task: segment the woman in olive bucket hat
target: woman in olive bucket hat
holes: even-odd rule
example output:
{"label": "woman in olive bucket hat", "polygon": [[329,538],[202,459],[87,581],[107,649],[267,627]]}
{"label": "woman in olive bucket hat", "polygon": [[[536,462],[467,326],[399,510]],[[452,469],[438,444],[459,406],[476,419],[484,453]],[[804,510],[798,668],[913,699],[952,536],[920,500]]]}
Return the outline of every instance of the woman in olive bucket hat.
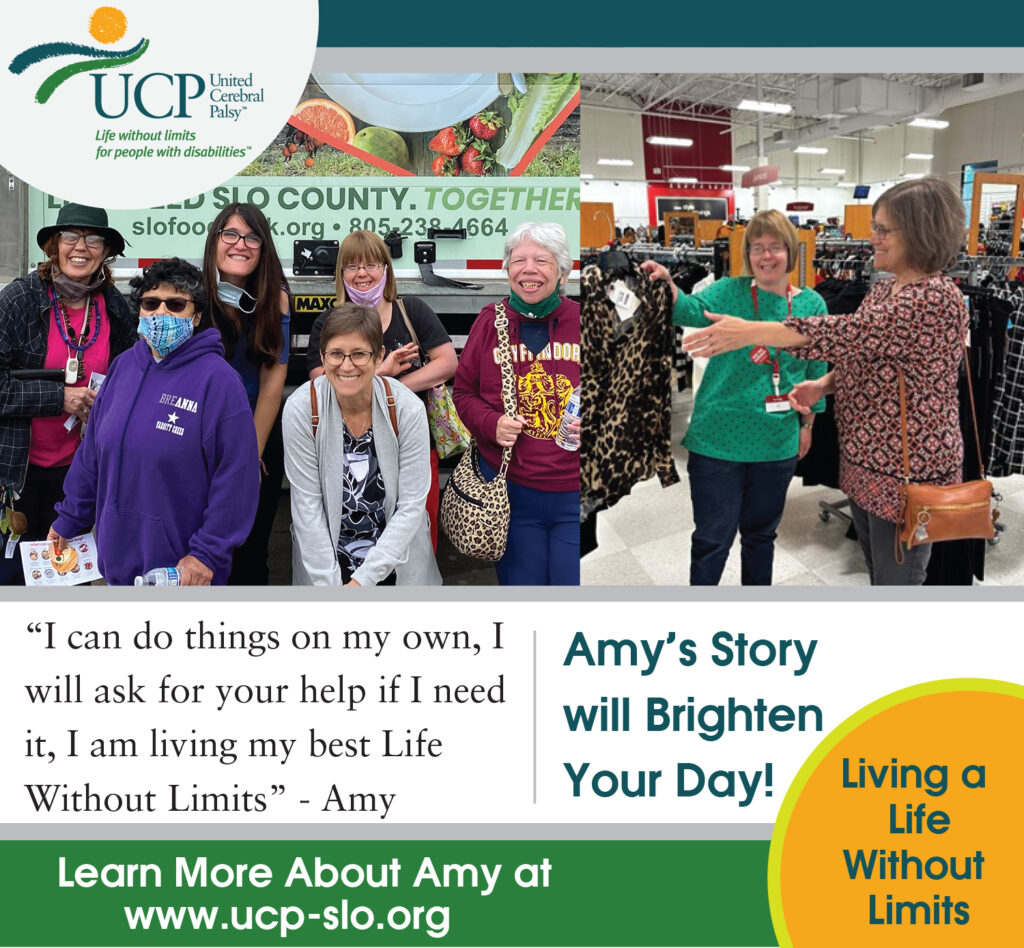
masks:
{"label": "woman in olive bucket hat", "polygon": [[[135,321],[127,303],[114,286],[108,262],[123,252],[127,242],[117,230],[109,226],[106,210],[69,203],[59,210],[56,224],[40,228],[36,239],[46,258],[35,271],[12,282],[0,292],[0,505],[21,515],[9,518],[8,533],[20,533],[24,540],[44,539],[55,516],[54,506],[63,496],[63,483],[97,392],[89,383],[95,374],[105,374],[112,359],[136,340]],[[0,557],[0,584],[22,584],[21,556]]]}

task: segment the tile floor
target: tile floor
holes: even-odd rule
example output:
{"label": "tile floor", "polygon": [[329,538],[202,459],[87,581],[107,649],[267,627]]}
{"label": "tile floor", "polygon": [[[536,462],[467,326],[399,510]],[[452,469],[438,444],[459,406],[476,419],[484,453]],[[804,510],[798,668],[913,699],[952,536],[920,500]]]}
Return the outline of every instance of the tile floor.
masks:
{"label": "tile floor", "polygon": [[[673,450],[683,482],[664,490],[655,479],[637,485],[629,496],[598,516],[598,549],[583,558],[581,566],[582,585],[686,585],[689,568],[689,540],[693,525],[686,474],[686,450],[678,445]],[[775,585],[805,586],[869,585],[858,542],[846,538],[847,523],[834,518],[824,523],[819,517],[819,501],[835,502],[843,498],[840,491],[821,487],[805,488],[797,478],[793,480],[776,546],[774,577]],[[984,585],[1024,585],[1024,476],[995,479],[1003,498],[1001,522],[1007,525],[998,544],[988,547]],[[676,394],[673,403],[673,440],[678,441],[685,429],[693,403],[690,390]],[[723,574],[722,585],[740,584],[738,538]]]}

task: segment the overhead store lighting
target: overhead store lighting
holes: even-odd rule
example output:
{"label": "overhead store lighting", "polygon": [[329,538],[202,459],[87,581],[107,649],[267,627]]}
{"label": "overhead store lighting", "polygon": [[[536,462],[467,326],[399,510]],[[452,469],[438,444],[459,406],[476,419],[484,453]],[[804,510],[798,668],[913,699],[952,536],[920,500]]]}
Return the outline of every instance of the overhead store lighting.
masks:
{"label": "overhead store lighting", "polygon": [[832,168],[820,168],[818,172],[822,174],[835,175],[846,175],[846,169]]}
{"label": "overhead store lighting", "polygon": [[911,180],[924,178],[926,175],[920,172],[914,173],[904,173],[901,177],[904,179]]}
{"label": "overhead store lighting", "polygon": [[583,180],[590,180],[594,178],[594,175],[590,173],[582,173],[578,176]]}
{"label": "overhead store lighting", "polygon": [[950,123],[948,121],[924,118],[916,118],[907,124],[912,127],[926,128],[939,130],[948,128]]}
{"label": "overhead store lighting", "polygon": [[695,177],[673,177],[669,179],[669,183],[686,184],[695,184],[699,182],[699,179]]}
{"label": "overhead store lighting", "polygon": [[855,182],[847,182],[844,181],[840,182],[835,182],[834,186],[844,188],[854,188],[858,186]]}
{"label": "overhead store lighting", "polygon": [[792,105],[786,104],[755,100],[745,99],[736,106],[737,110],[745,110],[778,114],[787,114],[792,111]]}
{"label": "overhead store lighting", "polygon": [[751,170],[750,166],[729,164],[724,164],[719,166],[720,170],[734,172],[745,172]]}
{"label": "overhead store lighting", "polygon": [[689,147],[693,145],[693,140],[688,138],[681,138],[661,136],[649,136],[646,140],[648,144],[657,145],[685,147]]}
{"label": "overhead store lighting", "polygon": [[610,158],[600,158],[597,163],[600,165],[629,167],[634,165],[634,161],[632,159]]}
{"label": "overhead store lighting", "polygon": [[906,159],[923,160],[931,160],[935,157],[933,154],[925,153],[907,153],[905,156]]}
{"label": "overhead store lighting", "polygon": [[828,149],[823,147],[811,146],[798,146],[793,150],[795,154],[806,154],[823,155],[828,153]]}

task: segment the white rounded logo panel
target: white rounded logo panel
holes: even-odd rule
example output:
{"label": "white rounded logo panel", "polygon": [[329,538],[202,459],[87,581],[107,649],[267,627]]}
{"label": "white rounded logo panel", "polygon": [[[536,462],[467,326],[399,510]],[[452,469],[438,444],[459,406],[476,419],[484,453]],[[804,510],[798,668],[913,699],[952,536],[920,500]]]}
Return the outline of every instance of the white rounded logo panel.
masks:
{"label": "white rounded logo panel", "polygon": [[10,4],[0,36],[0,94],[8,133],[0,137],[0,164],[36,188],[79,203],[116,209],[166,204],[206,191],[238,172],[262,151],[287,121],[306,84],[315,54],[318,22],[318,0],[293,0],[286,6],[263,7],[181,0],[170,6],[137,0],[118,0],[113,6],[68,0],[47,0],[44,9],[34,4]]}

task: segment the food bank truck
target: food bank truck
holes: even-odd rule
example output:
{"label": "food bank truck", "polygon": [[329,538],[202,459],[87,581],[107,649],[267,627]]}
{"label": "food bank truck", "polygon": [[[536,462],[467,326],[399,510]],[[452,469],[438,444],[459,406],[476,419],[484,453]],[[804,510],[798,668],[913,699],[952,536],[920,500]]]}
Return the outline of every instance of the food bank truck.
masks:
{"label": "food bank truck", "polygon": [[[479,309],[508,293],[501,265],[505,239],[521,222],[557,221],[567,233],[576,265],[567,292],[578,296],[579,220],[579,74],[375,74],[371,76],[328,73],[311,76],[302,100],[273,142],[238,175],[211,190],[162,207],[139,209],[109,209],[110,223],[128,239],[127,256],[116,261],[115,276],[123,287],[129,277],[156,258],[178,256],[200,265],[209,226],[221,209],[236,201],[254,204],[265,213],[294,296],[289,384],[305,379],[305,352],[313,319],[334,303],[334,264],[338,245],[352,230],[371,229],[387,240],[401,294],[422,297],[441,318],[459,350]],[[27,192],[27,234],[55,221],[62,199],[30,188]],[[28,241],[27,268],[39,261],[34,241]]]}

